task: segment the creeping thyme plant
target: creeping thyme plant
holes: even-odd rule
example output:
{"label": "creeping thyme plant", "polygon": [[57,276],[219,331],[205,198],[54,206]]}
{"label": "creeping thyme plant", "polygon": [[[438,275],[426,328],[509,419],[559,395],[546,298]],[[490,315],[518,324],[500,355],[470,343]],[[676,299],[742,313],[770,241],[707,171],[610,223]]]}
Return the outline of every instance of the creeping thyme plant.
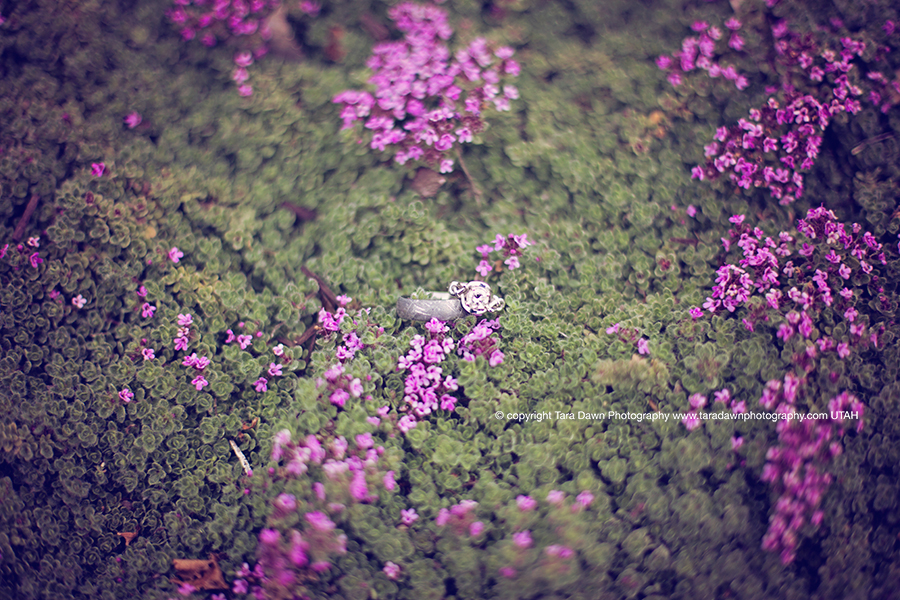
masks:
{"label": "creeping thyme plant", "polygon": [[[900,13],[887,1],[808,6],[801,2],[676,0],[637,11],[627,2],[422,2],[196,0],[80,3],[62,11],[53,3],[0,1],[0,409],[0,597],[31,599],[366,599],[892,598],[900,582],[900,413],[898,139]],[[500,310],[446,322],[401,320],[396,299],[446,291],[453,282],[483,281],[506,305]],[[422,172],[443,183],[423,193]]]}

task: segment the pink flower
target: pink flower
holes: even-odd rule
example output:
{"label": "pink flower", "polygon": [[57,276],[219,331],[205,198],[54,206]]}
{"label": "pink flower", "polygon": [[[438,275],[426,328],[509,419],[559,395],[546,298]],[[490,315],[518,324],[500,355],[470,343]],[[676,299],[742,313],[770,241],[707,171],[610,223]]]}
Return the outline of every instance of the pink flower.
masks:
{"label": "pink flower", "polygon": [[367,500],[368,492],[364,471],[356,471],[352,480],[349,486],[349,490],[353,498],[359,501]]}
{"label": "pink flower", "polygon": [[106,169],[105,163],[102,162],[98,163],[92,163],[92,167],[91,171],[92,175],[97,177],[101,177],[104,173]]}
{"label": "pink flower", "polygon": [[383,477],[383,482],[384,486],[387,491],[393,491],[396,487],[396,483],[394,477],[395,474],[394,471],[388,471]]}
{"label": "pink flower", "polygon": [[693,320],[696,320],[703,316],[703,314],[702,310],[698,307],[693,307],[688,311],[691,316]]}
{"label": "pink flower", "polygon": [[691,412],[682,417],[682,422],[689,431],[693,431],[695,429],[700,426],[700,421],[696,413]]}
{"label": "pink flower", "polygon": [[520,263],[517,256],[509,256],[504,262],[511,271],[520,267]]}
{"label": "pink flower", "polygon": [[383,571],[388,578],[392,580],[396,580],[399,576],[400,572],[400,567],[394,563],[389,561],[384,565]]}
{"label": "pink flower", "polygon": [[134,394],[127,388],[124,388],[118,393],[119,399],[125,403],[129,403],[134,397]]}
{"label": "pink flower", "polygon": [[557,490],[551,490],[547,495],[547,501],[553,504],[560,505],[564,500],[564,492]]}
{"label": "pink flower", "polygon": [[87,301],[80,293],[77,297],[72,298],[71,303],[79,309],[83,308]]}
{"label": "pink flower", "polygon": [[208,381],[201,375],[200,375],[192,379],[191,384],[195,386],[196,390],[198,391],[202,390],[203,387],[208,385]]}
{"label": "pink flower", "polygon": [[247,97],[251,96],[253,91],[252,87],[248,84],[242,84],[238,89],[239,95],[243,97]]}
{"label": "pink flower", "polygon": [[637,343],[637,349],[640,355],[645,355],[649,353],[648,342],[645,338],[640,338]]}
{"label": "pink flower", "polygon": [[525,549],[530,548],[533,542],[529,531],[527,530],[513,534],[513,540],[516,546]]}
{"label": "pink flower", "polygon": [[511,579],[516,576],[517,572],[514,568],[509,566],[504,566],[506,567],[501,567],[498,571],[502,576],[508,579]]}
{"label": "pink flower", "polygon": [[188,338],[183,336],[175,337],[174,343],[174,347],[176,351],[183,351],[187,350],[188,346]]}
{"label": "pink flower", "polygon": [[193,323],[191,314],[179,314],[177,318],[178,325],[181,327],[187,327]]}
{"label": "pink flower", "polygon": [[267,391],[267,384],[268,380],[264,377],[259,377],[254,384],[255,390],[260,393],[263,393]]}
{"label": "pink flower", "polygon": [[494,350],[491,355],[489,359],[489,364],[491,367],[495,367],[503,363],[504,358],[504,354],[499,350]]}
{"label": "pink flower", "polygon": [[485,260],[481,260],[479,264],[476,268],[476,270],[482,277],[486,277],[492,270],[492,266],[489,262]]}
{"label": "pink flower", "polygon": [[526,512],[536,509],[537,504],[531,497],[524,495],[519,495],[516,499],[517,505],[520,511]]}
{"label": "pink flower", "polygon": [[270,377],[281,376],[282,374],[282,365],[277,363],[270,363],[269,367],[267,371]]}
{"label": "pink flower", "polygon": [[594,499],[594,495],[590,491],[585,490],[580,493],[576,498],[576,500],[584,509],[590,506]]}
{"label": "pink flower", "polygon": [[252,337],[249,335],[238,335],[236,338],[241,348],[242,349],[246,349],[252,342]]}
{"label": "pink flower", "polygon": [[470,535],[473,537],[477,537],[483,532],[484,528],[484,524],[480,521],[476,521],[471,524],[469,528]]}
{"label": "pink flower", "polygon": [[731,438],[731,442],[732,450],[737,450],[742,446],[744,442],[744,437],[734,436]]}
{"label": "pink flower", "polygon": [[37,252],[35,252],[30,256],[29,261],[32,267],[36,269],[43,261]]}
{"label": "pink flower", "polygon": [[168,257],[172,262],[177,264],[184,255],[177,247],[172,247],[168,253]]}
{"label": "pink flower", "polygon": [[406,510],[401,510],[401,517],[403,524],[409,526],[419,518],[414,508]]}
{"label": "pink flower", "polygon": [[401,417],[398,423],[398,428],[402,431],[400,432],[406,433],[417,426],[415,418],[409,415],[404,415],[406,416]]}
{"label": "pink flower", "polygon": [[133,111],[124,118],[125,123],[129,129],[135,129],[142,121],[142,117],[137,111]]}
{"label": "pink flower", "polygon": [[454,161],[448,158],[444,158],[446,159],[441,160],[439,169],[440,173],[448,173],[452,172],[453,168]]}
{"label": "pink flower", "polygon": [[318,531],[324,532],[333,530],[336,526],[325,514],[320,511],[314,511],[305,514],[305,519],[309,522],[312,527]]}
{"label": "pink flower", "polygon": [[144,303],[142,306],[142,318],[149,318],[153,317],[156,307],[148,303]]}
{"label": "pink flower", "polygon": [[346,390],[340,389],[335,389],[330,396],[330,402],[340,407],[343,407],[350,396]]}
{"label": "pink flower", "polygon": [[149,360],[153,360],[155,357],[155,353],[153,349],[148,348],[144,348],[142,351],[143,358],[145,361]]}
{"label": "pink flower", "polygon": [[237,53],[234,58],[235,64],[239,67],[246,67],[250,66],[253,62],[253,56],[251,52],[247,51],[243,51]]}
{"label": "pink flower", "polygon": [[620,327],[620,323],[617,323],[612,326],[608,327],[605,331],[606,333],[611,335],[612,334],[618,333]]}

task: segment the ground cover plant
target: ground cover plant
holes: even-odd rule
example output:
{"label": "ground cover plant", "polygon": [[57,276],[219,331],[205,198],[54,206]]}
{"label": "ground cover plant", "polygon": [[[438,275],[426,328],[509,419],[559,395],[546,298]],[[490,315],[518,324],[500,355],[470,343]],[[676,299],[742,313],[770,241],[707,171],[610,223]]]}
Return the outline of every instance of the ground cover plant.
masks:
{"label": "ground cover plant", "polygon": [[[58,3],[0,1],[0,528],[0,595],[21,598],[347,598],[891,598],[898,585],[898,299],[898,16],[891,3],[693,2],[502,1],[479,3],[177,1]],[[401,320],[396,298],[481,279],[506,301],[503,310],[446,323]]]}

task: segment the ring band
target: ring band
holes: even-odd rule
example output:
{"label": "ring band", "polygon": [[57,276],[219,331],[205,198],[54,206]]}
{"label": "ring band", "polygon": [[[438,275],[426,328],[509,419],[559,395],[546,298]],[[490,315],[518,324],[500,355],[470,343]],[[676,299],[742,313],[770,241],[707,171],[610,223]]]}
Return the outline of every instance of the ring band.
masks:
{"label": "ring band", "polygon": [[459,298],[454,297],[446,292],[429,292],[431,299],[411,299],[403,296],[397,299],[397,313],[400,318],[406,320],[429,321],[433,318],[446,322],[462,318],[468,314],[463,308]]}

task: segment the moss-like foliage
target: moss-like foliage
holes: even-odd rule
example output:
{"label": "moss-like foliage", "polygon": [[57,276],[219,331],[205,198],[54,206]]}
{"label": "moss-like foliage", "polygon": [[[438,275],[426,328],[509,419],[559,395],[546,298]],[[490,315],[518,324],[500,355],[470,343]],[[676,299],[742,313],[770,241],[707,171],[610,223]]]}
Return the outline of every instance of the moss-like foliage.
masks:
{"label": "moss-like foliage", "polygon": [[[764,93],[761,84],[738,96],[707,85],[673,92],[653,60],[676,49],[694,20],[722,21],[732,9],[716,2],[448,1],[442,4],[463,42],[480,35],[517,50],[519,99],[462,154],[480,198],[462,174],[451,174],[430,199],[421,197],[410,174],[341,132],[336,92],[363,87],[369,74],[364,64],[391,2],[324,2],[319,18],[287,16],[307,57],[299,64],[267,56],[253,65],[253,96],[240,97],[231,79],[234,47],[185,43],[165,20],[169,2],[31,2],[0,2],[0,348],[0,595],[26,599],[172,598],[172,559],[215,557],[229,583],[261,584],[251,566],[273,559],[258,539],[262,530],[305,531],[302,513],[281,514],[273,503],[282,493],[327,514],[346,541],[345,553],[329,545],[326,570],[298,567],[296,583],[312,598],[802,598],[891,597],[898,580],[898,418],[897,281],[897,112],[871,109],[833,125],[803,198],[791,207],[775,206],[764,194],[694,184],[689,174],[716,128],[744,114]],[[783,378],[799,349],[762,325],[751,332],[730,312],[694,320],[688,311],[711,293],[732,214],[747,214],[769,233],[794,228],[796,215],[819,203],[872,231],[887,253],[878,280],[858,278],[860,315],[885,327],[877,348],[821,359],[814,389],[851,391],[866,405],[866,427],[842,438],[819,530],[809,529],[789,567],[760,547],[777,497],[759,478],[777,435],[773,421],[713,421],[690,433],[678,419],[609,416],[672,414],[691,410],[691,396],[725,390],[755,411],[766,381]],[[534,240],[514,270],[498,259],[485,279],[506,302],[495,335],[503,363],[449,353],[440,368],[458,382],[455,410],[436,410],[404,434],[406,373],[396,367],[424,326],[397,318],[397,297],[476,278],[481,246],[512,232]],[[314,435],[324,446],[343,437],[358,458],[369,437],[382,454],[367,472],[373,498],[340,497],[341,510],[320,499],[312,483],[327,482],[329,498],[353,480],[329,479],[323,465],[296,474],[271,453],[283,428],[295,442]],[[895,48],[881,24],[897,16],[890,4],[835,2],[824,11],[786,2],[771,13],[805,31],[834,17],[857,38]],[[335,295],[351,298],[338,331],[323,329],[319,310],[336,311]],[[845,321],[823,309],[815,327],[835,339],[849,335]],[[765,70],[766,40],[749,40],[745,67]],[[454,323],[448,335],[459,342],[479,321],[471,316]],[[335,386],[357,387],[342,407],[329,400]],[[338,357],[352,333],[360,346],[352,359]],[[131,130],[123,120],[131,111],[141,113],[142,123]],[[329,379],[340,361],[347,381]],[[232,442],[254,470],[246,474]],[[394,490],[380,479],[393,470]]]}

